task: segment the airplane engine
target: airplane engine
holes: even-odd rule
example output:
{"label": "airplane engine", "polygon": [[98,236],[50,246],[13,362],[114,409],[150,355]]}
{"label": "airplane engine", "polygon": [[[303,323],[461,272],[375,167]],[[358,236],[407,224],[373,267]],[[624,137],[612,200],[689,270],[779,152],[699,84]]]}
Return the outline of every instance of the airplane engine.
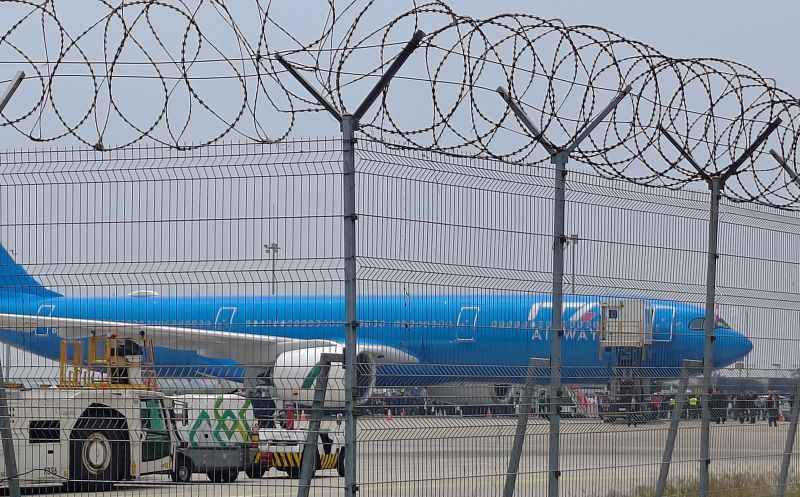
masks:
{"label": "airplane engine", "polygon": [[427,395],[443,403],[461,405],[492,405],[509,404],[515,391],[514,386],[503,384],[456,383],[443,384],[445,385],[430,386],[426,387]]}
{"label": "airplane engine", "polygon": [[[319,364],[320,356],[324,353],[342,353],[342,347],[315,347],[288,351],[278,356],[272,370],[272,383],[274,387],[274,395],[285,402],[295,402],[303,406],[311,406],[313,402],[316,379],[321,369]],[[356,393],[356,404],[364,404],[369,398],[376,383],[376,369],[374,361],[369,353],[362,351],[357,354],[356,361],[357,388]],[[345,406],[344,370],[340,363],[332,363],[330,368],[325,400],[325,408],[341,408]]]}

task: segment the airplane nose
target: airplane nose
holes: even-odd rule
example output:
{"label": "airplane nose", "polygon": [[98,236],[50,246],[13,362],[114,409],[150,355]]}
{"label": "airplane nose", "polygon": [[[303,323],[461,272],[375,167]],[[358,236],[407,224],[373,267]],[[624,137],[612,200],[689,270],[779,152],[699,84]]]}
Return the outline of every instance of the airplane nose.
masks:
{"label": "airplane nose", "polygon": [[716,329],[714,334],[716,338],[714,344],[714,367],[717,368],[728,366],[743,358],[752,351],[753,345],[750,339],[740,332],[732,329]]}

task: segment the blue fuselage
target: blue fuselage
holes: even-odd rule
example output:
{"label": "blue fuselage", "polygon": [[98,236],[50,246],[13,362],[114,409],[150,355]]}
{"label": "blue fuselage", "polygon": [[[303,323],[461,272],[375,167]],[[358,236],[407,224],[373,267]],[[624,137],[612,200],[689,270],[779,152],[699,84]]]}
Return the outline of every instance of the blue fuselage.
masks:
{"label": "blue fuselage", "polygon": [[[425,385],[458,381],[504,383],[520,383],[530,357],[549,357],[553,323],[549,295],[488,295],[475,297],[455,296],[364,296],[357,301],[359,343],[385,346],[406,352],[418,360],[413,364],[382,364],[378,369],[377,386]],[[324,339],[344,344],[344,302],[342,296],[261,296],[217,297],[213,296],[79,297],[22,298],[18,295],[0,299],[0,312],[147,324],[158,324],[303,339]],[[684,359],[702,359],[704,332],[696,323],[706,313],[697,305],[647,299],[651,344],[642,349],[642,365],[652,377],[676,377]],[[601,347],[599,333],[601,297],[565,296],[564,322],[563,375],[567,382],[605,383],[618,363],[618,350]],[[155,356],[159,377],[212,376],[241,381],[247,369],[262,370],[270,365],[266,357],[264,363],[238,364],[231,359],[204,356],[204,350],[181,350],[177,347],[158,347]],[[60,341],[58,330],[42,328],[29,333],[0,329],[0,340],[49,359],[58,360]],[[713,366],[717,368],[732,364],[749,353],[753,345],[743,334],[726,327],[717,327],[715,333]]]}

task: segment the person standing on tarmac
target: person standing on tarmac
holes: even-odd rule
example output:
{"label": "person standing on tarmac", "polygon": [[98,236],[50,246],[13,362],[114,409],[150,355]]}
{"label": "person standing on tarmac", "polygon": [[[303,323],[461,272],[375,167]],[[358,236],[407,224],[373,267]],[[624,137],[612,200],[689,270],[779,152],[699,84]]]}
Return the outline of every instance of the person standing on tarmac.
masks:
{"label": "person standing on tarmac", "polygon": [[628,421],[627,425],[631,426],[632,423],[635,428],[637,425],[637,419],[639,408],[635,395],[631,395],[630,398],[628,417]]}
{"label": "person standing on tarmac", "polygon": [[711,417],[711,421],[715,422],[716,424],[720,424],[722,419],[720,414],[719,407],[719,395],[716,390],[712,390],[710,395],[709,402],[709,406]]}
{"label": "person standing on tarmac", "polygon": [[734,405],[735,413],[734,417],[741,423],[745,422],[746,415],[746,411],[744,393],[739,391],[734,397]]}
{"label": "person standing on tarmac", "polygon": [[603,418],[605,413],[605,395],[602,391],[600,394],[596,396],[598,409],[598,414],[600,418]]}
{"label": "person standing on tarmac", "polygon": [[766,407],[768,415],[768,420],[769,426],[778,426],[779,404],[780,403],[778,395],[773,391],[768,397],[766,401]]}
{"label": "person standing on tarmac", "polygon": [[697,396],[693,393],[689,400],[689,407],[690,415],[691,419],[698,419],[698,406],[699,404]]}

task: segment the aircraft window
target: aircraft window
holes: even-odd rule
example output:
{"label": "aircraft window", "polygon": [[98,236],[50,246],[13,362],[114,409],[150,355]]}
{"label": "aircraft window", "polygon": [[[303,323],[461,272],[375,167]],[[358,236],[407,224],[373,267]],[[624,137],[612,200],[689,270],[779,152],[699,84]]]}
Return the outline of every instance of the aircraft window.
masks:
{"label": "aircraft window", "polygon": [[[704,330],[704,317],[699,317],[691,320],[689,324],[689,329],[694,330]],[[720,318],[715,319],[715,328],[720,329],[730,329],[730,326],[727,322]]]}

